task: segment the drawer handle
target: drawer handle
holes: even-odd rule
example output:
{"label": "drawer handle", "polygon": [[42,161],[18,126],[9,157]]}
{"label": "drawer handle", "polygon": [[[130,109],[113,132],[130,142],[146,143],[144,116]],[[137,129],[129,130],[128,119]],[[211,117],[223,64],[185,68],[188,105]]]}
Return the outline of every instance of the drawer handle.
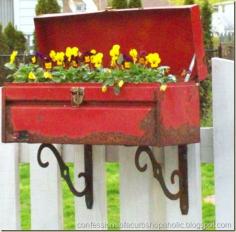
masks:
{"label": "drawer handle", "polygon": [[84,97],[84,88],[80,87],[72,87],[71,90],[71,103],[73,107],[77,107],[81,104],[82,104]]}

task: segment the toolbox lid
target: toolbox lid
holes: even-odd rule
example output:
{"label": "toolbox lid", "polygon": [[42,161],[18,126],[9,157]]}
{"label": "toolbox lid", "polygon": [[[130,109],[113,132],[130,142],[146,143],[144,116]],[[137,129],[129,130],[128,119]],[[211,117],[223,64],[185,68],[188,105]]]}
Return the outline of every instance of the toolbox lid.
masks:
{"label": "toolbox lid", "polygon": [[207,74],[207,68],[205,60],[205,54],[203,42],[202,25],[200,19],[200,11],[197,5],[190,6],[150,8],[142,9],[132,9],[103,11],[91,13],[84,13],[54,14],[38,16],[34,19],[35,23],[38,51],[44,54],[48,54],[51,50],[62,51],[69,47],[77,46],[82,52],[90,51],[92,48],[104,53],[104,63],[107,67],[110,63],[110,59],[109,52],[113,44],[120,44],[122,53],[128,54],[130,49],[135,48],[139,51],[154,52],[158,52],[162,60],[160,65],[167,65],[171,67],[171,73],[178,75],[185,69],[188,70],[194,55],[195,55],[195,62],[192,74],[192,78],[198,78],[198,80],[204,80]]}

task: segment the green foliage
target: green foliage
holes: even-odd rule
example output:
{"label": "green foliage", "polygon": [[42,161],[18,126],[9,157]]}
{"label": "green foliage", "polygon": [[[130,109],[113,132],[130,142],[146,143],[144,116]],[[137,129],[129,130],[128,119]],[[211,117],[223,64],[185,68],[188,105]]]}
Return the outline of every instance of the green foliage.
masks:
{"label": "green foliage", "polygon": [[138,8],[142,7],[142,1],[140,0],[129,0],[129,2],[128,7],[131,8]]}
{"label": "green foliage", "polygon": [[45,73],[49,73],[44,70],[43,68],[36,64],[20,64],[18,68],[15,64],[10,64],[8,63],[4,65],[9,69],[15,72],[7,77],[11,81],[20,83],[29,82],[52,82],[56,83],[77,82],[85,82],[100,83],[104,86],[113,86],[115,94],[119,94],[120,90],[124,83],[142,83],[144,82],[149,83],[154,82],[163,84],[171,82],[176,82],[176,78],[172,75],[167,73],[168,66],[161,66],[155,69],[150,68],[137,64],[132,64],[130,69],[108,69],[106,68],[90,69],[88,65],[82,65],[78,67],[70,67],[66,69],[62,66],[54,66],[50,72],[50,77],[45,77]]}
{"label": "green foliage", "polygon": [[194,0],[185,0],[184,3],[184,5],[190,5],[195,3]]}
{"label": "green foliage", "polygon": [[35,10],[36,15],[46,14],[51,13],[60,13],[60,7],[57,1],[58,0],[38,0]]}
{"label": "green foliage", "polygon": [[8,54],[9,52],[9,48],[7,44],[6,38],[2,30],[2,26],[0,23],[0,54]]}
{"label": "green foliage", "polygon": [[[213,44],[212,25],[212,18],[211,20],[212,14],[212,9],[210,4],[208,0],[204,0],[201,10],[201,16],[203,28],[205,49],[211,49],[213,48]],[[211,87],[212,89],[212,83],[210,75],[206,80],[202,81],[200,85],[200,96],[201,112],[201,116],[202,120],[206,120],[204,119],[207,118],[212,107],[212,92]]]}
{"label": "green foliage", "polygon": [[202,22],[204,34],[204,43],[206,48],[213,48],[213,43],[212,26],[212,8],[208,1],[209,0],[205,0],[202,6],[201,10]]}
{"label": "green foliage", "polygon": [[8,46],[10,51],[16,50],[20,53],[23,53],[26,49],[26,39],[21,31],[19,31],[14,27],[12,23],[9,23],[5,29],[4,28],[5,39],[6,37],[7,46]]}
{"label": "green foliage", "polygon": [[212,83],[211,76],[208,76],[204,81],[200,82],[200,98],[201,114],[201,118],[204,122],[209,116],[209,114],[212,110]]}
{"label": "green foliage", "polygon": [[[169,0],[170,2],[171,3],[175,5],[183,5],[185,1],[186,0]],[[216,3],[228,1],[229,0],[209,0],[210,5],[211,4],[215,4]],[[201,5],[203,4],[204,0],[195,0],[195,3]]]}
{"label": "green foliage", "polygon": [[127,0],[112,0],[112,8],[116,9],[120,9],[127,8],[128,7],[128,3]]}

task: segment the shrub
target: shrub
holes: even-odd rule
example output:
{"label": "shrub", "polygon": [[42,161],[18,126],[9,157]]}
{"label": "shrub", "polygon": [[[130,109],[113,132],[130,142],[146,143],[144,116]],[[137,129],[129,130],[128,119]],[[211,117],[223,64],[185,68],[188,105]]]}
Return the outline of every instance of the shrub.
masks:
{"label": "shrub", "polygon": [[130,8],[138,8],[142,7],[142,1],[140,0],[130,0],[128,6]]}
{"label": "shrub", "polygon": [[0,26],[0,54],[8,54],[9,52],[9,48],[7,44],[6,38],[4,34],[2,28],[3,30],[1,23]]}
{"label": "shrub", "polygon": [[[204,120],[209,117],[209,113],[211,112],[212,106],[212,80],[211,75],[209,75],[206,80],[202,81],[200,84],[200,96],[201,114],[201,118]],[[204,40],[205,48],[208,49],[212,49],[213,47],[212,23],[211,18],[212,14],[212,10],[208,0],[204,0],[201,10],[202,22],[203,29],[204,35]],[[209,67],[208,68],[210,73],[211,68]]]}
{"label": "shrub", "polygon": [[36,15],[38,15],[50,13],[60,13],[60,7],[57,1],[58,0],[38,0],[35,11]]}
{"label": "shrub", "polygon": [[194,0],[185,0],[184,3],[186,5],[190,5],[195,3]]}
{"label": "shrub", "polygon": [[20,53],[23,53],[26,49],[26,38],[24,36],[23,32],[19,31],[14,27],[12,23],[9,23],[5,29],[4,28],[4,33],[6,40],[7,46],[8,46],[10,51],[16,50]]}
{"label": "shrub", "polygon": [[205,47],[209,49],[213,48],[213,43],[212,26],[212,9],[210,3],[209,4],[208,0],[204,0],[203,4],[201,9],[202,23],[204,34],[204,41]]}
{"label": "shrub", "polygon": [[116,9],[120,9],[127,8],[128,7],[128,3],[127,0],[112,0],[112,8]]}

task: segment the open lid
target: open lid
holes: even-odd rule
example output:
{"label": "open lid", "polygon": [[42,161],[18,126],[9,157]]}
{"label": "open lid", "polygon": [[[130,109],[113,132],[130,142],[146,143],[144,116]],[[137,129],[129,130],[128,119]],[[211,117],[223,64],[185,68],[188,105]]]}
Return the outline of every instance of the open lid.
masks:
{"label": "open lid", "polygon": [[205,79],[207,72],[207,68],[205,62],[205,53],[203,45],[203,38],[200,17],[200,11],[197,5],[192,6],[168,7],[141,9],[114,10],[91,13],[69,14],[55,14],[39,16],[34,19],[36,30],[37,43],[39,51],[46,55],[52,50],[63,51],[69,46],[71,47],[76,46],[83,52],[89,51],[95,49],[100,52],[104,53],[104,63],[107,67],[110,63],[110,59],[109,52],[113,44],[120,44],[122,53],[127,54],[131,48],[135,48],[139,51],[154,52],[158,52],[162,60],[160,65],[167,65],[171,67],[171,73],[178,75],[185,69],[188,70],[194,54],[196,58],[192,74],[192,77],[201,80]]}

